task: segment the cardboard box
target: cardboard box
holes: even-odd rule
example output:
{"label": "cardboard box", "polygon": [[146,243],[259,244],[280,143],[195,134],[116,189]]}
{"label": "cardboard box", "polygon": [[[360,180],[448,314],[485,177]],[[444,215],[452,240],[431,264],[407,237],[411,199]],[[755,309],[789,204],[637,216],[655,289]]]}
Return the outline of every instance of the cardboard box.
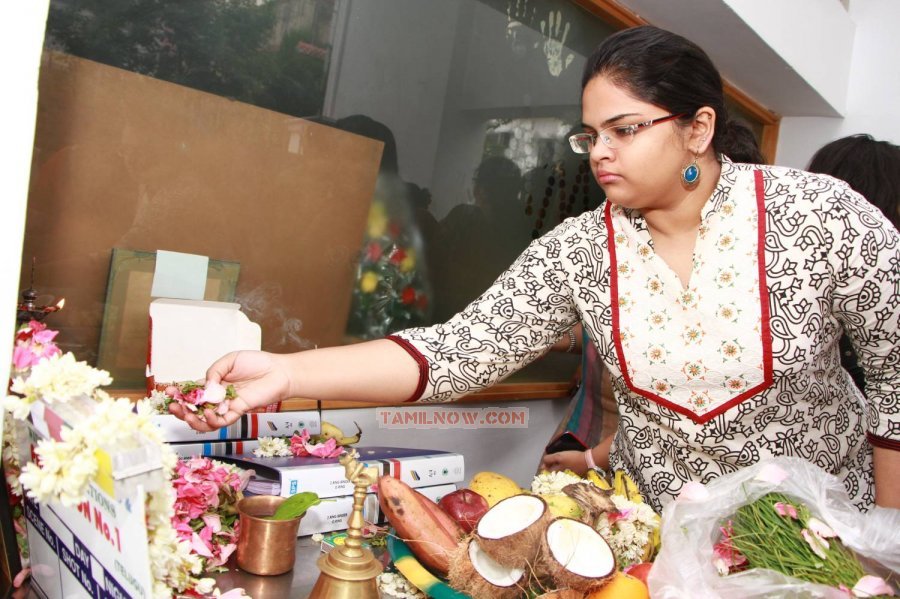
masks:
{"label": "cardboard box", "polygon": [[150,343],[147,368],[148,389],[152,389],[155,383],[165,383],[191,381],[203,379],[210,365],[228,352],[240,350],[259,350],[261,346],[261,328],[240,311],[240,305],[236,303],[175,299],[164,299],[151,301],[149,312],[150,322]]}

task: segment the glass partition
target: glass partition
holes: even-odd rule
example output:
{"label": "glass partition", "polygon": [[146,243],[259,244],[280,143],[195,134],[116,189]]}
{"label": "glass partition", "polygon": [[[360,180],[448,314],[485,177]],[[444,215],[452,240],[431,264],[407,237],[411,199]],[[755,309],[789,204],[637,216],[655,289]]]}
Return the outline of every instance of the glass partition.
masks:
{"label": "glass partition", "polygon": [[[580,75],[587,55],[613,28],[569,0],[213,0],[53,0],[48,24],[22,274],[23,289],[33,281],[44,300],[66,296],[66,307],[52,316],[64,347],[110,371],[120,385],[142,387],[147,344],[147,309],[154,251],[163,250],[200,254],[212,259],[206,297],[234,301],[262,328],[263,349],[282,352],[349,343],[448,318],[483,291],[529,242],[566,218],[597,207],[604,199],[583,158],[569,152],[565,137],[580,126]],[[554,354],[511,378],[517,382],[568,381],[578,360]]]}

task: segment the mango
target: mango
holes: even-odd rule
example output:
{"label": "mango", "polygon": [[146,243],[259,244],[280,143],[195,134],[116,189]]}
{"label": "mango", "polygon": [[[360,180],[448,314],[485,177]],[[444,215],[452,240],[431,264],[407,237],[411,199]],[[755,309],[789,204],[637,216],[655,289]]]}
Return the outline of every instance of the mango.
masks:
{"label": "mango", "polygon": [[486,499],[490,508],[502,500],[525,492],[515,481],[501,474],[488,471],[476,473],[470,482],[469,488]]}

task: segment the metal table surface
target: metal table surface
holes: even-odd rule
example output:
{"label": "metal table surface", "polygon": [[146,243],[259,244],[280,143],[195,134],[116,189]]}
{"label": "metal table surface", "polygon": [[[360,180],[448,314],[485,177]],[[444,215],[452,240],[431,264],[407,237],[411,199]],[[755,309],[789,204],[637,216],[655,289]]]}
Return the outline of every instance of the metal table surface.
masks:
{"label": "metal table surface", "polygon": [[[322,554],[320,543],[313,542],[310,536],[298,538],[296,550],[294,570],[279,576],[257,576],[238,569],[232,557],[228,564],[228,570],[214,576],[218,587],[222,592],[236,588],[243,588],[249,596],[255,599],[302,599],[308,597],[318,578],[319,572],[316,562]],[[13,599],[43,599],[43,594],[33,590],[27,582],[23,587],[14,590],[9,596]],[[384,551],[376,551],[377,557]]]}

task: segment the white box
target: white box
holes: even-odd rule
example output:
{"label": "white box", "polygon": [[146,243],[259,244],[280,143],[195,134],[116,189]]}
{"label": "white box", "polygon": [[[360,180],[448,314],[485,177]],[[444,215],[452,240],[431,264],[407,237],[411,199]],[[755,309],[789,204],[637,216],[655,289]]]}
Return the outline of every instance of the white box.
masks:
{"label": "white box", "polygon": [[147,368],[148,386],[152,388],[152,382],[165,383],[193,381],[205,378],[207,369],[219,358],[231,351],[246,350],[259,350],[261,346],[261,328],[240,311],[240,305],[236,303],[171,299],[156,299],[150,303],[150,345]]}

